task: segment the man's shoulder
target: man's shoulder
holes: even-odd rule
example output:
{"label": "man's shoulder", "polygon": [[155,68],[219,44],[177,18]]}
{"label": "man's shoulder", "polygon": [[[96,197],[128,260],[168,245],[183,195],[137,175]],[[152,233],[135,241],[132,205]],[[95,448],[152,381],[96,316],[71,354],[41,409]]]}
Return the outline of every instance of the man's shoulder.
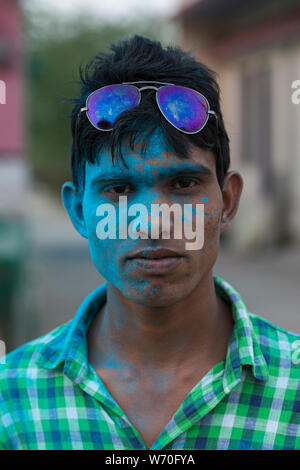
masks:
{"label": "man's shoulder", "polygon": [[248,313],[261,350],[265,358],[269,368],[280,369],[282,374],[287,374],[292,378],[296,378],[300,379],[300,334],[277,325],[262,317],[253,313]]}
{"label": "man's shoulder", "polygon": [[[50,343],[54,351],[59,352],[61,339],[65,337],[69,328],[70,322],[66,322],[58,326],[49,332],[39,337],[25,343],[7,354],[1,359],[0,370],[0,381],[6,378],[12,378],[15,376],[19,378],[25,375],[34,369],[38,369],[41,367],[37,364],[41,358],[41,354]],[[50,353],[51,349],[49,349]]]}

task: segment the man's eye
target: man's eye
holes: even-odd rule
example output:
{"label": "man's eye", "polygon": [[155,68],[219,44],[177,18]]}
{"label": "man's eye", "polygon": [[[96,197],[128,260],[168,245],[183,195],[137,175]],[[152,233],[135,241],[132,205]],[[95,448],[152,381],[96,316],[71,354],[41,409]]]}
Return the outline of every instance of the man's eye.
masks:
{"label": "man's eye", "polygon": [[174,187],[177,189],[180,189],[191,188],[198,184],[197,183],[197,182],[193,180],[186,178],[182,178],[178,180],[177,179],[174,183]]}
{"label": "man's eye", "polygon": [[119,194],[117,195],[123,194],[127,194],[131,192],[132,190],[131,185],[127,184],[122,184],[111,187],[106,191],[112,194]]}

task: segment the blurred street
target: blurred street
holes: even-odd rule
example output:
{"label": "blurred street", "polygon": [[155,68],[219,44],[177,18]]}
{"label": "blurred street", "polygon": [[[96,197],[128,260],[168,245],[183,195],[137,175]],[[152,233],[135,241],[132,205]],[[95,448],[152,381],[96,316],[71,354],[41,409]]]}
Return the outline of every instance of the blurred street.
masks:
{"label": "blurred street", "polygon": [[[62,206],[52,198],[43,190],[30,194],[29,201],[32,244],[28,257],[27,288],[28,286],[27,308],[19,311],[15,324],[18,329],[16,343],[21,343],[46,333],[74,316],[79,305],[87,294],[103,282],[90,260],[87,242],[75,232]],[[299,285],[300,273],[300,250],[290,248],[284,251],[267,253],[248,257],[222,250],[214,272],[227,280],[240,292],[250,311],[268,319],[278,325],[300,333]]]}

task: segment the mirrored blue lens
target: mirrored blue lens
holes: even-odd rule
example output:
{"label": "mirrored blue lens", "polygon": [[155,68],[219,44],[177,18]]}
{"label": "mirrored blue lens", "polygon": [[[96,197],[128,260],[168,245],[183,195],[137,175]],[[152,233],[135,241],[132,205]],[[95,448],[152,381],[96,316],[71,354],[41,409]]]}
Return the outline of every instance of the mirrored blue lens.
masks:
{"label": "mirrored blue lens", "polygon": [[206,122],[208,117],[208,104],[204,96],[194,90],[181,86],[173,85],[171,86],[164,86],[159,89],[157,95],[157,101],[160,108],[165,117],[176,127],[184,132],[189,132],[191,133],[196,132],[202,129]]}
{"label": "mirrored blue lens", "polygon": [[123,84],[114,84],[98,89],[89,96],[87,104],[88,111],[87,114],[92,124],[100,130],[112,130],[115,120],[119,117],[121,113],[134,107],[139,103],[140,96],[138,90],[135,86]]}

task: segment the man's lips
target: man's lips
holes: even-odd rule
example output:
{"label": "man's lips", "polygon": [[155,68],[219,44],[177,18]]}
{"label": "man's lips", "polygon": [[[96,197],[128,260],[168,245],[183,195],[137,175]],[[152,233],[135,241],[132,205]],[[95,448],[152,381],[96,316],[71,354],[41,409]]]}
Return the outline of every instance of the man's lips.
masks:
{"label": "man's lips", "polygon": [[134,263],[134,265],[138,270],[154,274],[164,274],[168,272],[173,269],[180,264],[183,258],[182,254],[176,251],[169,249],[160,248],[158,249],[148,249],[142,250],[132,253],[127,256],[127,261]]}
{"label": "man's lips", "polygon": [[160,248],[156,249],[147,249],[141,250],[134,252],[128,254],[127,257],[129,259],[137,259],[135,258],[144,259],[158,259],[174,257],[182,257],[183,255],[177,251],[176,251],[169,249],[163,248]]}

